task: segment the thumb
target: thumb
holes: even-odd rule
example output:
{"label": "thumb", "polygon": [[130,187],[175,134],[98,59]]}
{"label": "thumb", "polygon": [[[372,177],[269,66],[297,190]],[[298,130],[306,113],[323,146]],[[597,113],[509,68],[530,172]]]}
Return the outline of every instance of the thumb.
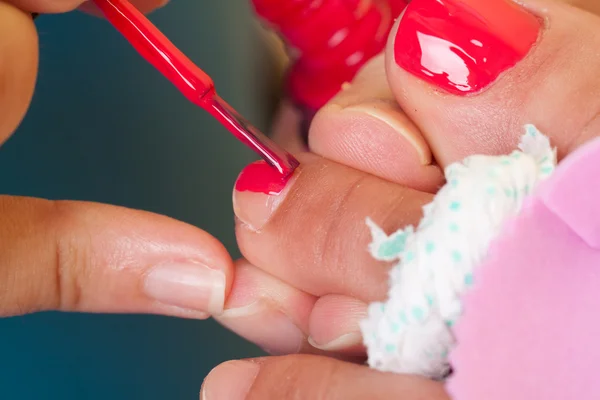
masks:
{"label": "thumb", "polygon": [[47,310],[121,313],[151,313],[203,319],[210,313],[220,313],[231,284],[232,274],[232,261],[223,246],[210,235],[191,226],[154,214],[92,203],[41,200],[37,199],[0,196],[0,317]]}
{"label": "thumb", "polygon": [[201,395],[201,400],[252,400],[308,399],[349,400],[357,399],[384,400],[392,399],[411,400],[450,400],[441,383],[431,381],[420,377],[406,376],[379,372],[366,367],[344,362],[327,357],[306,355],[291,355],[280,357],[271,357],[259,359],[227,362],[213,369],[204,382]]}

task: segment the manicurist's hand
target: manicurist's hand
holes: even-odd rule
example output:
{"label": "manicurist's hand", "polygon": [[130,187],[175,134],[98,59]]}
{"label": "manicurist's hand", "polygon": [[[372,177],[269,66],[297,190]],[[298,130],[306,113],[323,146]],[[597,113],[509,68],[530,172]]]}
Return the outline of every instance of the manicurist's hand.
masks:
{"label": "manicurist's hand", "polygon": [[[233,264],[224,247],[212,236],[194,227],[159,215],[100,204],[4,196],[0,196],[0,316],[10,316],[45,310],[123,313],[151,313],[193,318],[204,318],[221,312],[232,282]],[[0,0],[0,143],[4,142],[16,128],[29,106],[38,69],[38,37],[30,13],[55,13],[73,11],[83,3],[79,0]],[[162,5],[164,0],[135,0],[134,4],[143,11],[149,11]]]}

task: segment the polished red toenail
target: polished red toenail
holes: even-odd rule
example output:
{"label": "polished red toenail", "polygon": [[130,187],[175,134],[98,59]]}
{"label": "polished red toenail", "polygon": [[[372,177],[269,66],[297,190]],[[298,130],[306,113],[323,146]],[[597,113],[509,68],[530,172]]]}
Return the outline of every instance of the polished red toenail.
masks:
{"label": "polished red toenail", "polygon": [[464,95],[479,91],[495,81],[501,73],[512,67],[526,55],[539,38],[540,22],[534,15],[512,1],[500,0],[412,0],[406,9],[399,25],[395,39],[394,52],[397,65],[412,74],[430,83],[455,94]]}

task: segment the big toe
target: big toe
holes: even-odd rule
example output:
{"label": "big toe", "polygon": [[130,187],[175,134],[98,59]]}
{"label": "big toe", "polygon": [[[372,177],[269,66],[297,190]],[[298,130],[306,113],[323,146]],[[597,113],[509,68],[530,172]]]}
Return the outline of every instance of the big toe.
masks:
{"label": "big toe", "polygon": [[389,83],[398,102],[423,133],[437,162],[443,166],[474,153],[489,154],[507,153],[517,145],[524,124],[534,124],[551,139],[561,158],[600,132],[600,76],[597,71],[600,65],[600,17],[565,3],[534,0],[518,4],[509,0],[413,0],[394,26],[386,51],[386,64]]}

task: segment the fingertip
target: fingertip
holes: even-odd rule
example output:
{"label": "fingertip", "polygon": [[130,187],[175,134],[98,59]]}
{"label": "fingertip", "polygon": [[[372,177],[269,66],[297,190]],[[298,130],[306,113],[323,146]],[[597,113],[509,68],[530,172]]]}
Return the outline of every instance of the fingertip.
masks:
{"label": "fingertip", "polygon": [[202,258],[211,268],[221,272],[225,278],[225,291],[223,301],[225,301],[230,294],[235,276],[235,270],[234,263],[228,250],[217,238],[207,232],[196,227],[192,227],[196,235],[195,244],[198,249],[202,249]]}
{"label": "fingertip", "polygon": [[247,360],[233,360],[221,364],[210,371],[203,384],[200,395],[200,400],[245,400],[255,379],[259,372],[260,368],[260,364]]}
{"label": "fingertip", "polygon": [[[189,318],[207,318],[209,314],[221,313],[233,280],[232,260],[222,244],[209,234],[185,223],[152,213],[93,203],[65,201],[56,202],[33,199],[5,197],[3,202],[6,218],[18,220],[18,227],[13,224],[5,225],[5,238],[12,238],[6,244],[4,257],[14,269],[24,266],[18,274],[24,285],[31,274],[44,281],[35,283],[42,286],[35,296],[21,291],[16,284],[12,297],[24,303],[31,303],[34,310],[58,309],[62,311],[105,312],[129,313],[134,312],[171,315]],[[22,235],[21,230],[36,232],[10,245]],[[27,247],[34,248],[33,252],[26,252]]]}
{"label": "fingertip", "polygon": [[0,144],[12,134],[22,120],[30,103],[34,90],[38,65],[38,40],[36,28],[30,15],[10,4],[0,2],[0,131]]}
{"label": "fingertip", "polygon": [[[165,243],[165,250],[159,257],[167,261],[156,261],[156,267],[152,270],[155,275],[162,279],[158,285],[163,289],[166,302],[170,302],[182,310],[196,310],[213,315],[220,315],[231,292],[235,276],[234,262],[225,246],[211,234],[194,226],[159,215],[153,214],[155,228],[159,226],[159,220],[163,225],[162,233],[155,239],[151,237],[146,240],[156,240]],[[148,295],[150,272],[145,274],[143,286]],[[155,292],[149,297],[162,301]],[[174,255],[168,257],[169,252]]]}
{"label": "fingertip", "polygon": [[272,354],[282,354],[297,353],[305,346],[307,329],[310,312],[314,304],[315,298],[281,281],[243,260],[237,260],[236,265],[235,279],[231,293],[226,303],[224,312],[214,318],[221,324]]}
{"label": "fingertip", "polygon": [[309,328],[310,335],[309,339],[309,343],[319,350],[328,351],[341,352],[345,354],[364,355],[365,351],[359,326],[359,322],[367,316],[367,304],[359,300],[350,297],[339,295],[332,294],[323,296],[317,300],[310,315]]}

